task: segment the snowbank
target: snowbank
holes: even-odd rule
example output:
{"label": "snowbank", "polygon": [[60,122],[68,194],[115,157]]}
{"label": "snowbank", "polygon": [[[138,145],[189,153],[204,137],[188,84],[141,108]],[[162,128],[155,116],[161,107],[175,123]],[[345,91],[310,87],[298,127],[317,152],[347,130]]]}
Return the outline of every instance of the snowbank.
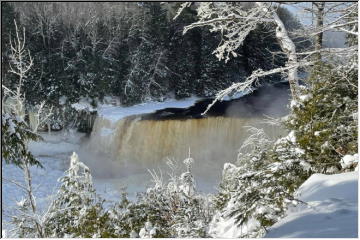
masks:
{"label": "snowbank", "polygon": [[288,210],[286,217],[270,228],[268,233],[265,237],[270,238],[285,237],[289,238],[293,237],[300,238],[321,238],[336,237],[340,238],[349,237],[356,238],[358,235],[358,172],[350,172],[346,173],[330,175],[316,174],[312,175],[299,189],[297,193],[297,197],[309,205],[302,204]]}
{"label": "snowbank", "polygon": [[192,106],[200,98],[192,97],[182,100],[169,100],[162,102],[148,102],[136,105],[129,107],[123,107],[108,105],[100,105],[98,109],[98,115],[113,122],[117,121],[128,116],[140,114],[151,113],[157,110],[168,108],[184,108]]}

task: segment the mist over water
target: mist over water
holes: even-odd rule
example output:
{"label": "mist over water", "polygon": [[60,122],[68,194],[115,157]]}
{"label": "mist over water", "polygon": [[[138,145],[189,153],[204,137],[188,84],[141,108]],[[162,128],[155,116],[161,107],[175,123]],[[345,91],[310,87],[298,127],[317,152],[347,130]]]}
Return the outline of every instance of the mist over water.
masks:
{"label": "mist over water", "polygon": [[188,156],[190,148],[192,158],[194,159],[193,172],[199,190],[206,192],[213,192],[219,183],[224,163],[236,161],[239,148],[248,135],[245,126],[254,126],[263,128],[268,135],[274,138],[285,135],[285,131],[276,127],[263,123],[265,115],[278,117],[286,115],[288,111],[286,107],[289,99],[288,90],[268,87],[266,91],[257,92],[252,97],[227,103],[223,116],[211,116],[206,118],[170,119],[163,120],[151,119],[143,120],[138,116],[131,116],[120,120],[114,123],[100,116],[96,119],[90,139],[83,146],[79,154],[81,158],[91,169],[95,178],[110,182],[119,188],[127,186],[129,192],[144,190],[151,182],[147,169],[161,170],[165,179],[167,170],[166,160],[171,159],[183,167],[182,162]]}

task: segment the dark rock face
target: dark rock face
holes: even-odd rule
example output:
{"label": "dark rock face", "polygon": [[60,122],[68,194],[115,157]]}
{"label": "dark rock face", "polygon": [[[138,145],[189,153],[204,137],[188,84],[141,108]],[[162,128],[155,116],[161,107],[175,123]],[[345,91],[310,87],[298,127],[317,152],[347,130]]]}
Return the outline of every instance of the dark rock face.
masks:
{"label": "dark rock face", "polygon": [[272,85],[265,85],[255,90],[251,93],[237,99],[219,102],[218,102],[208,111],[206,115],[202,115],[202,114],[213,100],[214,99],[206,99],[200,100],[190,107],[186,108],[170,108],[162,109],[150,114],[146,114],[142,116],[142,120],[151,120],[192,119],[221,116],[238,118],[262,116],[266,115],[275,116],[282,116],[287,114],[288,110],[287,106],[290,98],[289,84],[285,82],[283,83],[279,83]]}

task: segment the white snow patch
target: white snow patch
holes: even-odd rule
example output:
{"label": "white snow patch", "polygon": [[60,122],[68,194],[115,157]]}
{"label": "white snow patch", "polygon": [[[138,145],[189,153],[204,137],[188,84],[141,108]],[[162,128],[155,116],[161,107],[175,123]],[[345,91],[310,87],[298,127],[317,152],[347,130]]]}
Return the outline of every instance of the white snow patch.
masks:
{"label": "white snow patch", "polygon": [[89,99],[85,98],[81,98],[79,101],[79,102],[71,104],[71,107],[78,111],[86,110],[87,111],[92,112],[96,110],[96,108],[95,108],[90,104]]}
{"label": "white snow patch", "polygon": [[303,183],[297,192],[297,198],[307,203],[307,205],[301,204],[295,207],[288,209],[287,216],[270,228],[268,233],[265,237],[270,238],[285,237],[289,238],[293,237],[300,238],[333,238],[337,237],[340,238],[349,237],[356,238],[358,234],[358,172],[350,172],[346,173],[336,174],[331,175],[317,174],[312,175],[308,180]]}
{"label": "white snow patch", "polygon": [[358,154],[353,154],[355,155],[346,155],[341,159],[340,163],[343,169],[349,168],[357,164],[358,164],[358,160],[359,158]]}
{"label": "white snow patch", "polygon": [[229,219],[223,217],[218,213],[216,213],[209,226],[209,235],[214,238],[239,238],[245,233],[257,227],[258,227],[258,221],[251,219],[246,223],[239,227],[234,217]]}
{"label": "white snow patch", "polygon": [[287,138],[290,142],[295,143],[296,142],[296,138],[295,133],[294,131],[291,131],[287,137]]}
{"label": "white snow patch", "polygon": [[66,103],[67,99],[67,97],[65,96],[61,96],[59,99],[59,103],[60,105],[64,105]]}
{"label": "white snow patch", "polygon": [[291,100],[290,104],[290,108],[292,108],[292,109],[299,106],[299,103],[295,100]]}
{"label": "white snow patch", "polygon": [[299,98],[302,102],[306,101],[312,97],[311,94],[305,94],[307,95],[303,95],[299,96]]}

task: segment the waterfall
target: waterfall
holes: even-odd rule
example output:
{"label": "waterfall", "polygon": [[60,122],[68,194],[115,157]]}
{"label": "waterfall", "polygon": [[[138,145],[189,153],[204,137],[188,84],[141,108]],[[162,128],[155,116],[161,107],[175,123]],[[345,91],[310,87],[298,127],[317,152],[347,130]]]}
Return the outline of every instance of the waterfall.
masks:
{"label": "waterfall", "polygon": [[[191,151],[191,157],[195,160],[192,171],[199,187],[203,191],[212,192],[219,183],[224,163],[228,162],[233,163],[237,160],[238,150],[249,135],[245,126],[252,126],[264,129],[268,136],[274,139],[286,135],[286,131],[278,127],[264,123],[265,115],[276,118],[288,115],[289,90],[287,85],[281,84],[277,86],[265,86],[248,95],[235,100],[218,102],[213,107],[206,118],[202,118],[201,114],[212,100],[207,99],[199,101],[192,105],[185,108],[177,105],[165,104],[163,109],[154,104],[148,103],[148,109],[154,108],[154,111],[142,111],[146,107],[141,105],[128,108],[110,109],[104,110],[96,117],[91,136],[82,153],[85,163],[94,170],[93,174],[107,182],[111,182],[120,187],[127,186],[133,189],[144,190],[145,185],[149,183],[149,176],[147,169],[162,170],[164,178],[168,169],[165,163],[168,157],[183,166],[182,162],[188,155],[189,147]],[[145,112],[141,115],[129,115],[132,113],[136,114]]]}
{"label": "waterfall", "polygon": [[[194,170],[198,175],[205,176],[211,172],[215,172],[219,175],[225,162],[232,162],[236,161],[237,151],[248,134],[244,126],[250,126],[265,127],[260,118],[244,118],[212,117],[196,119],[176,120],[141,120],[141,118],[136,116],[131,116],[120,120],[114,123],[102,117],[98,117],[95,121],[93,130],[88,148],[92,151],[105,155],[125,168],[137,168],[146,171],[146,168],[153,168],[164,163],[167,158],[173,158],[181,161],[187,157],[189,147],[191,150],[191,154],[195,161]],[[272,128],[268,127],[264,130],[271,136],[278,136],[282,133]]]}

